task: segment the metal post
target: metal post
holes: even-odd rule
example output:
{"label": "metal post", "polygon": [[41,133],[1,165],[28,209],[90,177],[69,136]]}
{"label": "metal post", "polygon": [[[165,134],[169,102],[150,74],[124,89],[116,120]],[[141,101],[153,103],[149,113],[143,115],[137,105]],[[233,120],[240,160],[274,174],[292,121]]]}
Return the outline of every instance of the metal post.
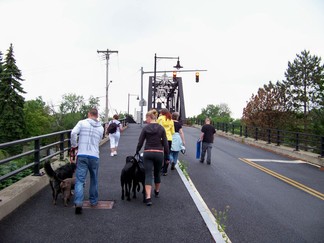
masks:
{"label": "metal post", "polygon": [[[112,81],[111,79],[107,86],[106,97],[106,105],[107,111],[106,109],[107,115],[107,121],[105,122],[108,122],[109,116],[109,87],[112,82]],[[108,79],[108,76],[107,77]]]}
{"label": "metal post", "polygon": [[299,151],[299,133],[296,133],[296,139],[295,150],[298,151]]}
{"label": "metal post", "polygon": [[266,130],[268,131],[268,142],[266,143],[271,144],[271,129]]}
{"label": "metal post", "polygon": [[[105,106],[105,121],[107,124],[108,120],[108,86],[109,88],[108,79],[108,74],[109,58],[109,54],[108,54],[106,56],[106,99],[105,103],[106,101]],[[107,54],[108,52],[108,50],[107,48]]]}
{"label": "metal post", "polygon": [[140,121],[140,125],[142,128],[143,124],[143,104],[144,106],[143,101],[144,103],[143,96],[143,67],[141,67],[141,108]]}
{"label": "metal post", "polygon": [[154,61],[154,72],[153,87],[153,109],[157,108],[156,107],[156,63],[157,57],[155,52]]}
{"label": "metal post", "polygon": [[324,137],[321,137],[321,144],[320,148],[321,146],[320,157],[324,158],[322,157],[324,157]]}
{"label": "metal post", "polygon": [[129,104],[130,100],[129,102],[130,98],[130,94],[128,92],[128,108],[127,113],[129,117]]}
{"label": "metal post", "polygon": [[60,135],[60,159],[61,161],[64,160],[64,135],[66,134],[62,133]]}
{"label": "metal post", "polygon": [[106,60],[106,102],[105,107],[106,105],[105,110],[105,123],[109,122],[108,121],[108,89],[109,85],[108,80],[108,73],[109,59],[110,53],[118,53],[118,51],[112,51],[108,49],[104,51],[101,51],[97,50],[97,53],[104,53]]}
{"label": "metal post", "polygon": [[130,101],[130,96],[137,96],[137,100],[139,100],[139,96],[136,94],[132,94],[128,93],[128,107],[127,114],[130,115],[129,113]]}
{"label": "metal post", "polygon": [[40,164],[40,139],[36,139],[34,143],[34,162],[35,160],[34,169],[34,174],[32,175],[36,176],[40,176],[40,170],[39,172]]}

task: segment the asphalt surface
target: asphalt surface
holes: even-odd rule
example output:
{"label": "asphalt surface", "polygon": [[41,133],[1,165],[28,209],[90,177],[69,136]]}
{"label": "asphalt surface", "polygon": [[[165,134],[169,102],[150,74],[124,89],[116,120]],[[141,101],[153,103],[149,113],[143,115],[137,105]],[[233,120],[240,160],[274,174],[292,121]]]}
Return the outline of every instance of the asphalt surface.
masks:
{"label": "asphalt surface", "polygon": [[[279,179],[244,162],[240,159],[246,158],[262,166],[318,191],[324,194],[324,173],[316,167],[306,163],[294,163],[294,159],[248,145],[232,141],[216,135],[212,150],[212,165],[202,164],[192,159],[195,155],[193,150],[187,149],[186,153],[182,158],[187,165],[187,170],[195,186],[210,209],[214,208],[221,213],[229,205],[227,216],[225,232],[232,242],[262,243],[269,242],[324,242],[324,201],[304,191],[299,188]],[[194,147],[200,130],[189,127],[184,127],[187,148]]]}
{"label": "asphalt surface", "polygon": [[[110,158],[109,141],[100,147],[99,200],[114,202],[112,209],[100,209],[84,208],[82,215],[75,215],[72,201],[69,207],[65,207],[60,199],[55,207],[52,203],[51,192],[49,185],[42,190],[8,216],[0,221],[0,243],[19,242],[196,242],[214,242],[213,238],[189,193],[176,170],[169,172],[168,176],[162,177],[160,193],[160,198],[152,198],[153,205],[149,207],[142,202],[142,193],[137,193],[137,198],[130,201],[121,200],[120,174],[125,162],[126,156],[134,154],[141,129],[138,124],[130,124],[129,128],[125,130],[121,137],[117,156]],[[85,188],[85,200],[88,200],[88,181]]]}
{"label": "asphalt surface", "polygon": [[[210,210],[215,209],[220,215],[229,205],[229,210],[221,219],[226,218],[224,224],[226,233],[231,242],[324,242],[324,205],[322,200],[243,161],[248,160],[294,180],[324,194],[324,173],[308,163],[295,163],[294,159],[218,136],[216,136],[212,151],[212,165],[202,164],[195,158],[195,145],[200,133],[198,128],[184,127],[187,149],[185,154],[180,154],[179,159],[185,166],[194,187]],[[142,195],[138,193],[138,198],[129,202],[121,200],[120,174],[127,155],[134,155],[138,138],[141,128],[136,124],[130,124],[129,128],[121,135],[118,157],[109,157],[109,142],[101,146],[101,156],[99,182],[99,200],[114,202],[113,209],[84,209],[82,215],[75,215],[72,203],[67,209],[60,200],[57,206],[52,206],[51,191],[48,186],[7,217],[0,221],[0,242],[182,242],[214,242],[213,234],[204,214],[201,214],[201,206],[195,204],[196,200],[187,186],[187,182],[182,181],[183,175],[177,171],[169,171],[168,176],[162,178],[160,198],[152,198],[153,206],[147,207],[142,201]],[[87,196],[87,182],[86,187],[86,200]]]}

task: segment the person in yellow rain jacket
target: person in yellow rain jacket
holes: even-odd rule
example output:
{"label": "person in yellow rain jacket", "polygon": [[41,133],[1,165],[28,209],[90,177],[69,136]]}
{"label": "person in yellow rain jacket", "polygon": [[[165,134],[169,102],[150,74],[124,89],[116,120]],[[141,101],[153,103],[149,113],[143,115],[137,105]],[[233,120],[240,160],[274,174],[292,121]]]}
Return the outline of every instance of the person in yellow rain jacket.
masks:
{"label": "person in yellow rain jacket", "polygon": [[[157,120],[157,124],[158,123],[163,126],[166,132],[167,140],[168,140],[169,150],[171,149],[172,141],[172,136],[175,132],[174,123],[172,119],[172,116],[168,109],[164,108],[163,107],[160,111],[160,115]],[[169,162],[167,159],[168,157],[169,159],[169,155],[165,155],[164,158],[164,163],[162,171],[163,176],[166,176],[167,174]]]}

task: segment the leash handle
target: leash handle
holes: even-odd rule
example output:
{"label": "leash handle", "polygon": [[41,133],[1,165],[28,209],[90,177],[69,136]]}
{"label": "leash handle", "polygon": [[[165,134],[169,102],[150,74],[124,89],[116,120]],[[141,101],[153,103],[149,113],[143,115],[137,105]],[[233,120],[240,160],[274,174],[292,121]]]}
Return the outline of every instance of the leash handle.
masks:
{"label": "leash handle", "polygon": [[77,152],[78,147],[71,147],[70,152],[70,162],[72,163],[76,163],[76,158],[77,154],[78,150]]}

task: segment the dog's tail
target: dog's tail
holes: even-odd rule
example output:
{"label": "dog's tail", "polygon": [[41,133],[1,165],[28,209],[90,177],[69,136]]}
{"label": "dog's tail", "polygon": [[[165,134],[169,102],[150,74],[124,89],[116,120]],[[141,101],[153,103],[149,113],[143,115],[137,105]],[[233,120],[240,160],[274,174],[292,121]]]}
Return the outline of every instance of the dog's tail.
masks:
{"label": "dog's tail", "polygon": [[62,181],[57,175],[55,171],[53,169],[50,162],[48,161],[47,160],[44,164],[44,169],[47,175],[51,178],[58,179],[56,180]]}

